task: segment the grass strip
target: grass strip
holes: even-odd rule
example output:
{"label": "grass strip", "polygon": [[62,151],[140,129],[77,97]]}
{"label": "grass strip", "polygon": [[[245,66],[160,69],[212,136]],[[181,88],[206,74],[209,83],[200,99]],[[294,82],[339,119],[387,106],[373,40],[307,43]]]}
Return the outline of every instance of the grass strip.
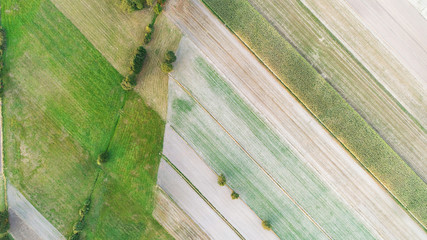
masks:
{"label": "grass strip", "polygon": [[383,186],[424,226],[427,219],[427,209],[425,205],[427,198],[427,190],[426,185],[416,174],[366,122],[316,71],[269,23],[266,19],[259,14],[246,0],[236,0],[232,1],[222,0],[203,0],[210,10],[235,34],[242,40],[245,44],[259,59],[318,120]]}

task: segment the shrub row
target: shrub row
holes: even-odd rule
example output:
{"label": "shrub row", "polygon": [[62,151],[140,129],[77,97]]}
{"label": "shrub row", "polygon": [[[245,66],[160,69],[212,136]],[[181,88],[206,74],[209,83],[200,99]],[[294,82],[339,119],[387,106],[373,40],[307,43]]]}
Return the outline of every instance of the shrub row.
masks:
{"label": "shrub row", "polygon": [[122,10],[126,12],[130,12],[143,9],[145,7],[154,5],[153,4],[153,0],[119,0],[119,5]]}
{"label": "shrub row", "polygon": [[85,217],[88,212],[89,212],[91,203],[91,198],[87,199],[82,207],[79,211],[79,219],[73,226],[73,231],[69,238],[67,239],[72,240],[76,240],[80,239],[80,235],[85,226]]}
{"label": "shrub row", "polygon": [[140,73],[142,69],[143,64],[147,54],[145,48],[141,46],[137,48],[135,55],[132,61],[131,62],[130,73],[122,80],[121,85],[124,90],[131,90],[136,84],[136,75]]}
{"label": "shrub row", "polygon": [[[245,0],[202,0],[233,32],[237,34],[254,53],[311,112],[386,188],[410,211],[424,224],[427,224],[427,209],[424,204],[427,197],[427,189],[424,182],[416,174],[375,131],[330,85],[326,80],[322,78],[308,62],[280,35],[274,27]],[[254,31],[258,29],[263,31]]]}

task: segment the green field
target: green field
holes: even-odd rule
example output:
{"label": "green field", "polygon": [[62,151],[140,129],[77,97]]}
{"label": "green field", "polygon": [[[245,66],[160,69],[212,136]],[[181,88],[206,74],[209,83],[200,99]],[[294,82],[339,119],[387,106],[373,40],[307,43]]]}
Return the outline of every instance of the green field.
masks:
{"label": "green field", "polygon": [[126,103],[126,95],[120,86],[122,76],[67,18],[48,0],[19,1],[13,0],[1,0],[2,23],[8,34],[8,49],[5,59],[5,92],[3,104],[5,171],[9,181],[63,234],[67,236],[71,231],[72,225],[78,220],[78,210],[92,191],[94,182],[99,171],[96,162],[97,155],[109,148],[112,154],[111,163],[107,163],[98,180],[93,195],[93,208],[88,216],[89,224],[85,232],[90,240],[102,235],[104,239],[162,239],[170,238],[151,216],[153,204],[152,191],[155,181],[163,132],[164,123],[159,116],[147,107],[141,98],[132,93]]}
{"label": "green field", "polygon": [[[247,105],[209,64],[191,46],[182,42],[180,49],[186,49],[180,53],[179,62],[172,75],[212,114],[256,161],[319,223],[333,238],[342,239],[349,238],[348,233],[352,233],[352,238],[369,239],[373,238],[367,229],[325,184],[299,159],[292,152],[284,141],[274,133],[260,117]],[[171,123],[177,123],[177,128],[183,136],[188,136],[188,140],[206,156],[205,161],[219,161],[219,157],[203,153],[208,150],[208,146],[199,146],[196,136],[186,133],[195,126],[194,121],[190,121],[194,115],[200,116],[209,114],[203,112],[191,113],[191,109],[198,108],[193,104],[185,104],[184,98],[178,98],[172,106],[172,112],[176,118],[187,118],[190,124],[183,126],[186,121],[179,120],[175,122],[173,116]],[[254,162],[249,161],[239,164],[247,155],[229,158],[226,154],[224,161],[238,165],[245,171],[243,166],[257,166]],[[212,147],[213,151],[225,153],[232,152],[241,152],[241,149],[230,141],[231,146],[218,145],[219,148]],[[205,131],[221,132],[219,125],[209,120],[202,120],[210,125],[204,127]],[[230,139],[229,135],[217,133],[214,136],[222,136],[227,139],[221,139],[227,144]],[[220,173],[227,170],[217,167],[215,172]],[[255,212],[262,211],[255,205],[251,206]],[[272,189],[277,188],[271,181],[265,185],[271,185]],[[190,131],[202,132],[202,130],[195,129]]]}
{"label": "green field", "polygon": [[108,150],[111,157],[103,167],[104,171],[98,180],[93,196],[93,204],[88,216],[88,225],[84,233],[88,239],[171,239],[167,232],[157,223],[151,215],[154,208],[154,188],[156,184],[158,165],[162,148],[164,128],[164,122],[155,111],[147,107],[139,95],[131,92],[127,100]]}
{"label": "green field", "polygon": [[[382,184],[413,214],[425,225],[427,218],[427,209],[424,202],[427,198],[427,189],[425,184],[413,171],[384,141],[363,119],[315,70],[246,0],[229,1],[223,0],[203,0],[207,5],[256,55],[308,109]],[[254,31],[254,29],[262,29],[262,31]]]}

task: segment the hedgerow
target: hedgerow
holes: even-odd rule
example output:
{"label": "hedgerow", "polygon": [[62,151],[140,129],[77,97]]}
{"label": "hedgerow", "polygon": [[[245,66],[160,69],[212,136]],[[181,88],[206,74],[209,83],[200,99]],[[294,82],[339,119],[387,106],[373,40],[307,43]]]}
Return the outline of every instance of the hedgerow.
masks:
{"label": "hedgerow", "polygon": [[297,51],[245,0],[202,0],[254,53],[279,79],[292,93],[343,145],[365,167],[398,199],[401,204],[415,215],[425,225],[427,217],[427,209],[424,204],[427,197],[427,189],[422,179],[409,167],[362,117],[334,90]]}

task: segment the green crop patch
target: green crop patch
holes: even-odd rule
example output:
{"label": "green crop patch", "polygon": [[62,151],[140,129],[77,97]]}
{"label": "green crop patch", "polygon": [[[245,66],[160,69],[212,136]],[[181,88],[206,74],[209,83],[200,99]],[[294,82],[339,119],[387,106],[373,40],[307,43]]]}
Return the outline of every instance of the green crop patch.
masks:
{"label": "green crop patch", "polygon": [[3,103],[5,171],[10,182],[17,187],[40,212],[63,234],[67,234],[71,229],[73,223],[77,221],[78,209],[89,193],[95,177],[96,156],[106,149],[124,101],[124,94],[119,84],[122,77],[84,37],[55,7],[51,2],[44,0],[21,1],[1,0],[2,23],[7,32],[8,42],[8,50],[5,56],[5,70],[4,75],[5,93]]}
{"label": "green crop patch", "polygon": [[157,173],[164,132],[164,122],[155,111],[147,107],[141,97],[132,91],[122,111],[120,119],[108,150],[109,158],[106,163],[102,166],[103,170],[93,194],[93,211],[89,212],[87,229],[82,232],[90,239],[171,239],[168,234],[154,219],[151,215],[154,208],[154,188],[156,184]]}
{"label": "green crop patch", "polygon": [[427,198],[427,189],[425,184],[415,173],[384,141],[364,120],[314,69],[248,2],[244,0],[229,1],[223,0],[203,0],[208,7],[234,32],[306,107],[373,175],[411,212],[425,225],[427,218],[427,208],[425,208],[425,202]]}

